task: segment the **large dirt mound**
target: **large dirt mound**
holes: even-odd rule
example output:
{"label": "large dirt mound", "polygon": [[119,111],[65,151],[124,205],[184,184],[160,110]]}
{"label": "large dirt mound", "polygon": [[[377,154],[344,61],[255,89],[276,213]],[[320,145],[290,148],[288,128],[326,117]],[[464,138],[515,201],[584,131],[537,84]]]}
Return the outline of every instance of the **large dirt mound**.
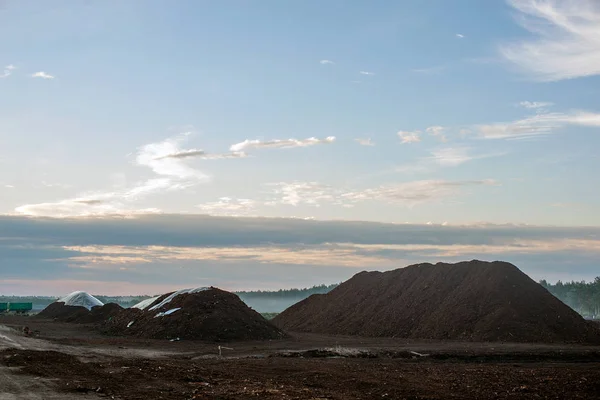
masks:
{"label": "large dirt mound", "polygon": [[114,303],[110,303],[100,306],[94,306],[90,310],[83,306],[71,306],[61,302],[56,302],[51,304],[38,314],[38,317],[43,318],[52,319],[56,321],[74,323],[101,323],[109,320],[123,311],[123,308],[119,305]]}
{"label": "large dirt mound", "polygon": [[474,261],[454,264],[421,264],[386,272],[361,272],[327,294],[311,296],[279,314],[272,322],[281,328],[293,331],[348,335],[434,339],[450,339],[474,341],[557,342],[600,343],[600,335],[584,319],[513,265],[505,262]]}
{"label": "large dirt mound", "polygon": [[109,334],[134,336],[144,338],[218,341],[259,340],[277,339],[285,337],[284,333],[242,302],[237,295],[213,287],[169,293],[159,297],[149,304],[145,304],[141,307],[126,309],[121,313],[104,324],[104,331]]}

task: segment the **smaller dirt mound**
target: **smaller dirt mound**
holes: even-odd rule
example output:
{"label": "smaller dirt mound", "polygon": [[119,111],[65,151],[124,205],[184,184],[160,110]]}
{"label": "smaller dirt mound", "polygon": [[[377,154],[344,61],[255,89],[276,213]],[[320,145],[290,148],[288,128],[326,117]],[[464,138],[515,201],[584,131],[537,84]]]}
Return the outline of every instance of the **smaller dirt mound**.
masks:
{"label": "smaller dirt mound", "polygon": [[145,309],[133,308],[127,309],[105,323],[103,327],[104,332],[108,334],[133,336],[143,338],[175,340],[200,340],[221,342],[226,341],[261,340],[278,339],[286,336],[283,332],[270,323],[240,300],[235,294],[211,287],[196,291],[189,291],[169,293],[159,297],[151,304],[146,305]]}
{"label": "smaller dirt mound", "polygon": [[38,317],[43,318],[51,319],[62,322],[87,324],[100,323],[107,321],[114,317],[123,311],[123,308],[119,305],[115,303],[111,303],[101,306],[96,306],[89,310],[85,307],[81,306],[71,306],[67,305],[62,302],[56,302],[51,304],[38,314]]}
{"label": "smaller dirt mound", "polygon": [[90,312],[88,309],[82,306],[72,306],[66,305],[62,302],[54,302],[48,306],[36,316],[40,318],[52,319],[58,321],[65,322],[69,322],[72,320],[76,320],[80,318],[86,317]]}

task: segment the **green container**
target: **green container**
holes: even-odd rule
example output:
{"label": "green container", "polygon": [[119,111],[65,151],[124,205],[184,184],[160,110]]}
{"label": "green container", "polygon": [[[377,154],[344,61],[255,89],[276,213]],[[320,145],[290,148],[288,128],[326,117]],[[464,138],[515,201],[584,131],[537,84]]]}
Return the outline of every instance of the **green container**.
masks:
{"label": "green container", "polygon": [[9,311],[8,310],[8,303],[0,303],[0,313],[3,312]]}
{"label": "green container", "polygon": [[30,311],[34,308],[32,303],[8,303],[8,310],[9,312],[13,312],[22,313]]}

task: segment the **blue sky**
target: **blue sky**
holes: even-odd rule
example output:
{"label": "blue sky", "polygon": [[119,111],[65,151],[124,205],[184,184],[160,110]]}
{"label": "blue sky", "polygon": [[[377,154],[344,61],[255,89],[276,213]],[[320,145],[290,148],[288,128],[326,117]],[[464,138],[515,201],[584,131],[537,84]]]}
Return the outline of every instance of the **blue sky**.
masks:
{"label": "blue sky", "polygon": [[[28,223],[29,218],[96,221],[152,218],[147,215],[205,214],[217,217],[271,217],[333,221],[364,221],[436,227],[506,224],[564,227],[567,231],[551,240],[581,240],[569,227],[600,227],[600,188],[597,183],[600,112],[597,93],[600,86],[600,6],[593,0],[326,1],[7,1],[0,10],[0,214]],[[304,285],[348,278],[347,265],[316,266],[304,260],[289,242],[286,249],[300,261],[292,267],[301,276],[310,265],[310,279],[296,280]],[[236,288],[252,288],[252,282],[212,259],[215,280]],[[403,255],[396,249],[391,263],[370,259],[352,268],[379,269],[414,261],[446,260],[443,255],[428,259]],[[595,273],[563,262],[547,276],[592,279]],[[105,265],[96,258],[97,274],[75,282],[105,282],[117,263],[113,257]],[[32,292],[40,283],[24,282],[34,264],[29,260],[16,291]],[[8,262],[18,256],[10,250],[26,244],[3,240]],[[276,277],[255,283],[272,287],[295,285]],[[594,235],[585,237],[585,250],[598,256]],[[178,265],[178,256],[160,257],[160,264]],[[538,243],[527,251],[547,260]],[[71,244],[52,241],[53,246],[72,253]],[[522,238],[517,230],[509,243],[517,245]],[[141,265],[155,260],[156,254],[149,252]],[[247,246],[243,243],[227,243],[223,248]],[[156,283],[147,274],[145,286]],[[396,233],[396,242],[409,233]],[[121,280],[136,284],[131,275]],[[270,226],[272,220],[254,219]],[[114,247],[102,251],[122,252]]]}

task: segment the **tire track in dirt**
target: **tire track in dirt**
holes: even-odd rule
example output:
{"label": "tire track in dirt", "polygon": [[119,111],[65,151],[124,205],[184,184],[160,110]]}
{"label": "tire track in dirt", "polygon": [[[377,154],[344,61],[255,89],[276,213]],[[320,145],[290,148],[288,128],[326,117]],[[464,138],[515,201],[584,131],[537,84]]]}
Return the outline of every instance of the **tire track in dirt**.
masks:
{"label": "tire track in dirt", "polygon": [[[34,378],[19,374],[18,369],[0,366],[0,400],[64,400],[99,399],[99,397],[91,395],[71,395],[56,392],[52,387],[52,382],[39,378]],[[21,336],[15,331],[3,325],[0,325],[0,350],[7,349],[39,349],[45,347],[51,347],[46,342]]]}

